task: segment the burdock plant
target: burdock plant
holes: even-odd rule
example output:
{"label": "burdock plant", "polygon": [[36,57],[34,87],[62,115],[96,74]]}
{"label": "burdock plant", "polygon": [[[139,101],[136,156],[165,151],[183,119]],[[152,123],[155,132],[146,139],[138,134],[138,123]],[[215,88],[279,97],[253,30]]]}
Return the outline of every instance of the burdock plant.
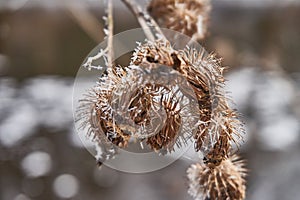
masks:
{"label": "burdock plant", "polygon": [[[201,162],[191,165],[187,172],[189,183],[188,193],[196,199],[227,200],[241,200],[245,198],[245,182],[246,170],[243,162],[233,152],[234,147],[239,147],[242,140],[243,124],[239,121],[237,112],[229,106],[231,99],[227,97],[224,89],[225,81],[223,74],[225,68],[221,64],[221,60],[213,54],[206,54],[203,49],[199,50],[188,46],[182,49],[174,49],[170,38],[161,31],[160,26],[169,28],[187,35],[193,39],[203,39],[206,34],[209,11],[211,6],[209,0],[151,0],[148,6],[148,13],[131,0],[122,0],[135,15],[143,28],[148,39],[145,43],[139,43],[132,55],[130,66],[118,66],[113,63],[112,40],[112,0],[108,4],[107,32],[108,42],[108,47],[96,56],[88,59],[84,66],[90,68],[92,60],[103,56],[106,61],[107,68],[96,85],[82,101],[79,109],[78,116],[85,126],[89,127],[88,135],[98,144],[102,154],[97,157],[103,160],[112,158],[117,152],[116,146],[124,148],[130,145],[132,137],[135,141],[144,142],[157,153],[173,152],[175,144],[179,147],[189,139],[194,140],[194,150],[202,152],[203,158]],[[154,80],[155,76],[147,76],[145,71],[154,70],[164,66],[174,71],[186,81],[186,85],[177,80],[168,85],[164,85],[158,81]],[[184,109],[185,105],[179,102],[186,96],[192,101],[196,102],[193,114],[196,120],[190,125],[184,124],[185,118],[192,111]],[[165,113],[165,120],[158,131],[153,121],[160,119],[158,110],[163,109]],[[118,105],[122,105],[120,109],[115,110]],[[184,90],[187,86],[191,90]]]}

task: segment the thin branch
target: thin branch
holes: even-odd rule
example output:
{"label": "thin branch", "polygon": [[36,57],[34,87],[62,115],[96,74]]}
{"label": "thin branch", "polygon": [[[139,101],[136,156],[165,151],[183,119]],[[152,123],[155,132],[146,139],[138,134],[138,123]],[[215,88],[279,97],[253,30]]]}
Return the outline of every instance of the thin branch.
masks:
{"label": "thin branch", "polygon": [[[167,40],[164,35],[163,33],[153,18],[136,3],[135,0],[122,0],[122,1],[131,11],[137,19],[141,26],[148,40],[153,41],[160,36],[162,39]],[[152,33],[151,29],[154,29],[154,33]]]}
{"label": "thin branch", "polygon": [[113,65],[113,59],[114,55],[113,48],[113,28],[114,24],[113,19],[113,5],[112,1],[114,0],[108,0],[107,22],[108,26],[108,46],[107,44],[108,52],[108,67],[112,67]]}
{"label": "thin branch", "polygon": [[89,70],[94,69],[98,70],[102,70],[104,68],[100,65],[97,66],[93,65],[93,62],[101,58],[103,58],[108,68],[113,66],[114,62],[113,61],[114,56],[113,49],[113,6],[112,1],[114,0],[108,0],[107,3],[107,17],[105,17],[105,28],[103,29],[107,38],[107,47],[106,45],[105,49],[100,49],[100,51],[94,56],[89,56],[86,61],[83,65],[83,67],[87,68]]}
{"label": "thin branch", "polygon": [[104,68],[100,65],[97,66],[93,65],[93,62],[101,58],[102,58],[106,61],[105,59],[108,51],[108,48],[103,49],[105,50],[101,49],[95,56],[89,56],[86,61],[82,66],[88,69],[89,70],[94,69],[98,70],[102,70]]}

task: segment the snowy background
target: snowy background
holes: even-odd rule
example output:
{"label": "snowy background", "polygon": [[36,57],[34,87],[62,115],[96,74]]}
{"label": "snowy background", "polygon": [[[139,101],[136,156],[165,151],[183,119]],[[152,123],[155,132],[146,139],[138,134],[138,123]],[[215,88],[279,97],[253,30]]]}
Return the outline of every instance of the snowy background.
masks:
{"label": "snowy background", "polygon": [[[114,200],[154,200],[192,200],[187,194],[185,171],[193,161],[186,156],[168,167],[158,171],[146,174],[128,174],[115,171],[104,166],[99,171],[94,159],[82,145],[74,129],[72,107],[72,93],[74,80],[77,71],[85,57],[103,38],[99,23],[104,12],[103,1],[55,1],[18,0],[4,1],[0,1],[0,199],[7,200],[63,199]],[[224,58],[224,64],[232,67],[227,71],[228,88],[246,125],[245,143],[240,152],[247,161],[250,170],[248,181],[247,200],[296,200],[300,195],[300,91],[300,29],[299,25],[300,11],[300,1],[287,1],[215,0],[211,20],[210,35],[203,45],[208,51],[214,51]],[[117,2],[116,11],[116,31],[120,32],[130,28],[138,27],[136,21],[122,5]]]}

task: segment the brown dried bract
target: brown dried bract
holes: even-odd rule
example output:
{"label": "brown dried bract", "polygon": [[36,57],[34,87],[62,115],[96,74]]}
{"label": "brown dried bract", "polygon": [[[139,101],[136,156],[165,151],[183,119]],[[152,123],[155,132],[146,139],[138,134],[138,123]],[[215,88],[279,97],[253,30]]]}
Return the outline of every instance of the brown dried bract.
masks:
{"label": "brown dried bract", "polygon": [[130,115],[135,124],[147,126],[145,125],[148,125],[151,121],[149,112],[150,110],[153,99],[152,101],[152,97],[153,98],[149,92],[151,86],[150,84],[146,84],[146,86],[141,88],[138,88],[133,94],[130,98],[131,102],[129,106],[129,109]]}
{"label": "brown dried bract", "polygon": [[147,43],[143,44],[139,44],[139,45],[135,50],[132,56],[131,60],[131,64],[135,65],[148,67],[150,63],[154,63],[169,66],[173,66],[174,64],[174,60],[172,57],[172,53],[174,53],[175,52],[168,41],[160,40],[158,40],[154,42],[148,41]]}
{"label": "brown dried bract", "polygon": [[146,142],[150,147],[156,151],[158,151],[162,149],[166,149],[167,150],[172,151],[175,144],[179,136],[179,131],[182,124],[180,113],[180,108],[177,107],[178,102],[174,96],[172,96],[172,93],[167,93],[162,95],[161,99],[162,103],[162,106],[166,114],[166,118],[164,122],[163,126],[160,131],[156,134],[148,138]]}

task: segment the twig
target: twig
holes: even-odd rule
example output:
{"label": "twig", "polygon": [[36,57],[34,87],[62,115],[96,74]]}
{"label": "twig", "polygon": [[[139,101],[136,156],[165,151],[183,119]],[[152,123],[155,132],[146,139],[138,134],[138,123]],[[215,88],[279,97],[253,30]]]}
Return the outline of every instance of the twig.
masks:
{"label": "twig", "polygon": [[[122,0],[123,3],[128,7],[138,20],[148,40],[153,41],[154,41],[159,35],[162,39],[167,40],[164,35],[163,33],[153,18],[145,11],[133,0]],[[152,33],[151,29],[154,29],[154,33]]]}
{"label": "twig", "polygon": [[107,51],[108,53],[108,48],[103,49],[105,50],[101,49],[95,56],[89,56],[87,59],[87,60],[82,66],[88,69],[89,70],[94,69],[98,70],[102,70],[104,68],[101,66],[97,66],[93,65],[93,63],[96,59],[97,60],[101,58],[105,58],[104,59],[106,58]]}
{"label": "twig", "polygon": [[100,49],[100,51],[94,56],[89,56],[87,60],[83,65],[83,67],[87,68],[89,70],[93,69],[102,70],[103,68],[101,65],[97,66],[93,65],[93,62],[98,59],[103,58],[108,68],[112,67],[114,62],[113,61],[114,56],[113,49],[113,7],[112,0],[108,0],[107,3],[107,16],[105,19],[105,28],[103,29],[107,38],[107,47],[106,45],[105,49]]}
{"label": "twig", "polygon": [[113,48],[113,24],[114,26],[113,19],[113,7],[112,0],[108,0],[107,22],[108,28],[108,46],[107,44],[108,52],[108,67],[112,67],[113,65],[113,59],[114,55]]}

